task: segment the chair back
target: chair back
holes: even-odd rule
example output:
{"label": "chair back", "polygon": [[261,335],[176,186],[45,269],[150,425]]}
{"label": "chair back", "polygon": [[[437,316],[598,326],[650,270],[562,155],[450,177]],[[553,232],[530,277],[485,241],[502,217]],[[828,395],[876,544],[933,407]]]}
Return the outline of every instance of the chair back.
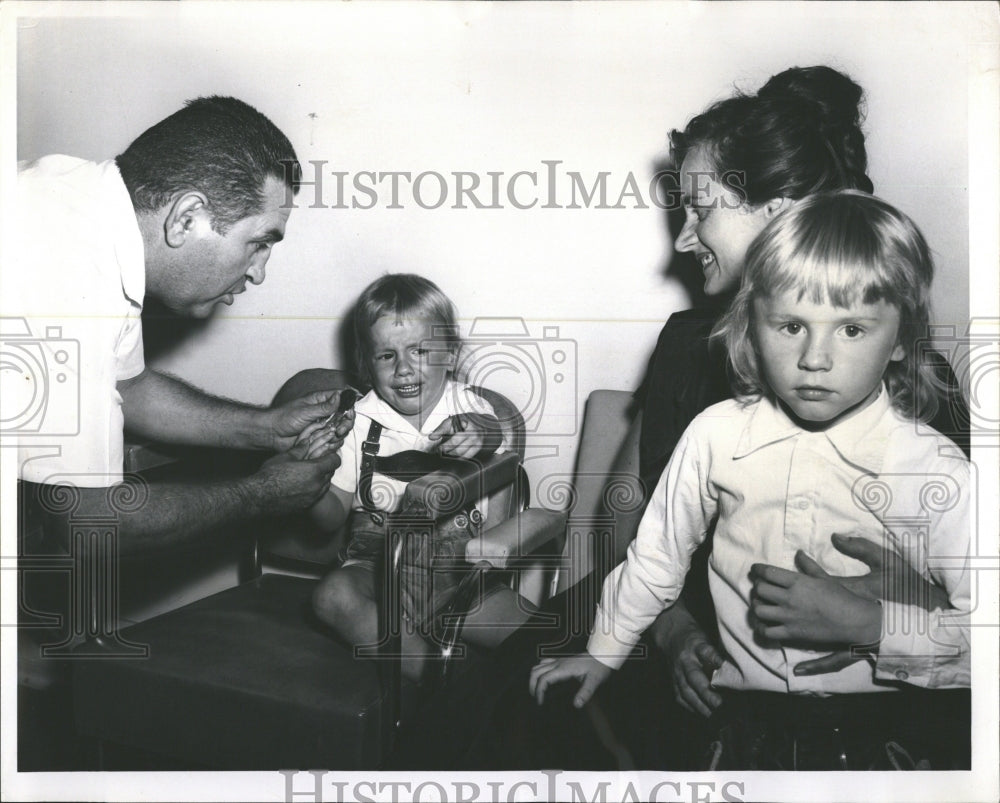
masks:
{"label": "chair back", "polygon": [[644,496],[639,476],[638,443],[641,424],[640,414],[633,413],[633,394],[627,391],[599,389],[590,394],[586,403],[580,443],[574,475],[574,490],[568,511],[567,536],[564,555],[567,569],[561,573],[558,586],[561,591],[583,578],[599,563],[603,572],[609,571],[623,558],[628,545],[634,537],[644,505]]}
{"label": "chair back", "polygon": [[[260,548],[262,561],[276,570],[301,576],[320,576],[335,562],[347,536],[346,530],[332,535],[319,531],[306,513],[294,516],[281,518],[261,540]],[[317,368],[301,371],[285,382],[273,399],[272,406],[278,406],[316,391],[340,389],[350,386],[364,390],[354,377],[344,371]],[[494,409],[501,426],[506,450],[515,453],[521,461],[525,452],[525,422],[517,408],[503,395],[485,388],[473,387],[474,391]],[[490,494],[484,528],[488,529],[516,514],[521,507],[521,500],[528,484],[519,477],[515,483],[507,484]]]}

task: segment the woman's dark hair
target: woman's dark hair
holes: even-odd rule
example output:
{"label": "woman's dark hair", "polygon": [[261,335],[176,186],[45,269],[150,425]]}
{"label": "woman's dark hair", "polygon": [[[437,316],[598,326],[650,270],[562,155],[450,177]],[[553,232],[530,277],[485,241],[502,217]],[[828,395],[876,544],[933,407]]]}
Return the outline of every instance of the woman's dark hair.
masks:
{"label": "woman's dark hair", "polygon": [[153,212],[168,204],[177,193],[196,190],[207,196],[213,229],[223,235],[235,223],[262,210],[265,179],[270,176],[282,181],[295,195],[301,175],[295,151],[287,138],[268,118],[246,103],[232,97],[212,96],[188,101],[185,107],[146,130],[115,160],[137,212]]}
{"label": "woman's dark hair", "polygon": [[753,207],[779,196],[797,200],[822,190],[857,189],[871,193],[874,187],[867,174],[867,158],[861,124],[863,120],[863,89],[846,75],[826,66],[791,68],[771,77],[755,96],[741,93],[718,102],[691,120],[683,131],[672,130],[670,137],[673,162],[678,169],[687,152],[702,146],[713,168],[720,173],[736,170],[742,180],[728,182],[742,187],[744,201]]}

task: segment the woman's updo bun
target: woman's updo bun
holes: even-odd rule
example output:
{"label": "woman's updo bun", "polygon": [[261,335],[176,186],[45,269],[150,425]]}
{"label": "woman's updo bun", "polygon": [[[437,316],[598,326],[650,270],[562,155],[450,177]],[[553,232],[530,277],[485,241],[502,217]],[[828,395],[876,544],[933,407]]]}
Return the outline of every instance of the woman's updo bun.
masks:
{"label": "woman's updo bun", "polygon": [[745,202],[754,206],[778,197],[798,199],[823,190],[856,189],[871,193],[873,186],[867,174],[867,159],[863,131],[863,89],[847,76],[828,66],[792,68],[771,77],[756,95],[739,94],[719,102],[691,120],[683,132],[671,132],[671,142],[677,167],[691,149],[703,146],[711,163],[719,173],[731,173],[726,184],[742,188]]}

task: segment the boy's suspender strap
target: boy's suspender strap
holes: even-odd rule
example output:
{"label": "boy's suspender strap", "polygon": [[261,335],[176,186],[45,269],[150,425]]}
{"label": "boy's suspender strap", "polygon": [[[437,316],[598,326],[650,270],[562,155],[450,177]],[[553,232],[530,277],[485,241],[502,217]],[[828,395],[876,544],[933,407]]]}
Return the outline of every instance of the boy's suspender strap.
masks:
{"label": "boy's suspender strap", "polygon": [[366,438],[362,445],[362,455],[359,482],[359,492],[364,510],[370,514],[377,513],[371,493],[372,479],[375,467],[376,458],[379,451],[379,442],[383,426],[373,418]]}

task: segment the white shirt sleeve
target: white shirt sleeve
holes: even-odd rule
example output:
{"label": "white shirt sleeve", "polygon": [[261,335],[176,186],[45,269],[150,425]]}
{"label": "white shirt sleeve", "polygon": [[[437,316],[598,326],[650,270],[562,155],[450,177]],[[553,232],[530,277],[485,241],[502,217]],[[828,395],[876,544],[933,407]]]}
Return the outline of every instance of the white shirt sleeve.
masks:
{"label": "white shirt sleeve", "polygon": [[923,607],[883,600],[883,632],[875,665],[875,678],[881,680],[900,681],[927,688],[969,687],[971,682],[969,617],[971,608],[969,565],[970,531],[970,511],[975,501],[968,463],[955,460],[949,474],[938,474],[936,486],[941,493],[936,497],[926,491],[936,480],[932,471],[909,484],[921,486],[903,490],[921,498],[923,517],[914,516],[905,532],[903,525],[887,524],[887,529],[895,529],[894,535],[917,545],[916,555],[908,556],[911,562],[948,593],[952,609],[927,611]]}
{"label": "white shirt sleeve", "polygon": [[628,548],[626,560],[615,569],[605,581],[596,619],[587,647],[588,653],[607,666],[617,669],[623,664],[644,631],[662,610],[674,602],[681,592],[692,554],[703,541],[717,509],[717,504],[708,481],[709,462],[706,445],[701,442],[697,419],[684,434],[654,491],[635,538]]}

